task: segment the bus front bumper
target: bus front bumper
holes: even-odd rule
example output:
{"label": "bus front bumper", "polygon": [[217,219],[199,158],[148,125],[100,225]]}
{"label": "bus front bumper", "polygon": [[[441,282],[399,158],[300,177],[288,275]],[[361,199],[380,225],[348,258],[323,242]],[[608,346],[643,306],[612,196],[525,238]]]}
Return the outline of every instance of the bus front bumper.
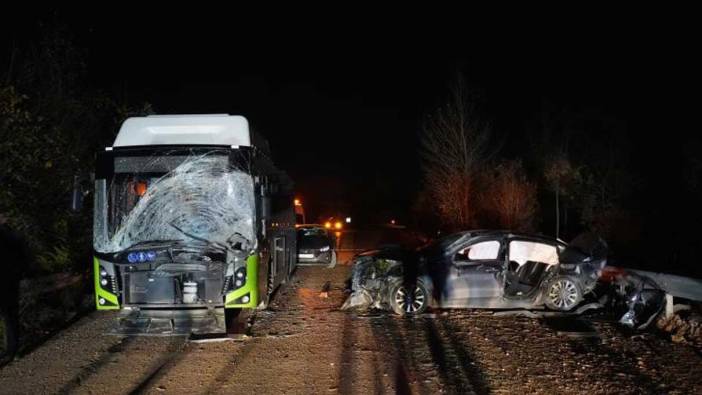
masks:
{"label": "bus front bumper", "polygon": [[224,308],[220,307],[212,309],[203,308],[195,309],[161,310],[133,309],[126,308],[121,310],[117,316],[113,326],[107,334],[122,335],[165,336],[199,334],[211,334],[226,333]]}

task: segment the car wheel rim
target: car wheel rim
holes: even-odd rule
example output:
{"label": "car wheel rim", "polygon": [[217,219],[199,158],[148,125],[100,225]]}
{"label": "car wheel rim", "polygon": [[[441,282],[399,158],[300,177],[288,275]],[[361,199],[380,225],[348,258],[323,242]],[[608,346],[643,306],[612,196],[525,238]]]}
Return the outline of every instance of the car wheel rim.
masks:
{"label": "car wheel rim", "polygon": [[578,295],[578,291],[576,285],[572,281],[565,279],[559,279],[552,284],[549,290],[549,299],[554,306],[560,309],[569,309],[574,306],[577,301]]}
{"label": "car wheel rim", "polygon": [[401,285],[398,289],[395,295],[395,301],[402,311],[406,313],[414,313],[421,309],[424,305],[426,301],[426,298],[421,288],[415,287],[413,292],[408,292],[407,288]]}

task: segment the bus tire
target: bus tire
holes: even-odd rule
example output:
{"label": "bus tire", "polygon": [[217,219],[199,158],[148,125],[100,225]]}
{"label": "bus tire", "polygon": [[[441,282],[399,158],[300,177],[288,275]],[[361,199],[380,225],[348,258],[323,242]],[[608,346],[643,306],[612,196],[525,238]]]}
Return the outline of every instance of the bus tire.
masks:
{"label": "bus tire", "polygon": [[333,268],[336,266],[337,262],[337,254],[335,250],[332,250],[331,253],[330,258],[330,262],[327,267],[329,268]]}
{"label": "bus tire", "polygon": [[247,334],[248,328],[248,318],[249,320],[251,309],[233,308],[235,309],[225,309],[225,319],[226,331],[227,335],[240,335]]}

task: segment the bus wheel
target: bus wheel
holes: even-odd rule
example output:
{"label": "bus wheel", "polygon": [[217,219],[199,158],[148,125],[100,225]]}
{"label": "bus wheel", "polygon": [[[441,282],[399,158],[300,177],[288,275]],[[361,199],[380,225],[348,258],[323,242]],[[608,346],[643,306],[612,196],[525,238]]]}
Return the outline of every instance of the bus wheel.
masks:
{"label": "bus wheel", "polygon": [[268,267],[268,283],[266,295],[267,299],[267,305],[270,301],[270,299],[273,293],[275,285],[275,274],[272,269],[272,261],[270,261]]}
{"label": "bus wheel", "polygon": [[236,309],[225,309],[225,319],[226,329],[227,335],[231,335],[238,336],[247,334],[248,330],[248,323],[251,311],[251,309],[234,308]]}
{"label": "bus wheel", "polygon": [[337,263],[337,255],[336,251],[332,250],[331,253],[330,258],[330,262],[328,266],[326,267],[331,268],[335,268],[335,267]]}

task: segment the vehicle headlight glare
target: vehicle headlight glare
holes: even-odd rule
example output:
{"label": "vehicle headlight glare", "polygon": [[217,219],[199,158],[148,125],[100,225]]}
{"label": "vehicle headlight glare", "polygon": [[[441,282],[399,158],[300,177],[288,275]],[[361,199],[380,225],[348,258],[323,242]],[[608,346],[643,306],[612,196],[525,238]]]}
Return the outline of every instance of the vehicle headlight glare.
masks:
{"label": "vehicle headlight glare", "polygon": [[138,254],[134,252],[132,252],[128,254],[127,259],[130,263],[136,263],[138,260]]}
{"label": "vehicle headlight glare", "polygon": [[321,252],[325,252],[330,250],[330,247],[329,246],[325,246],[321,248],[320,249]]}
{"label": "vehicle headlight glare", "polygon": [[239,271],[236,273],[236,277],[240,279],[243,278],[244,278],[244,274],[243,271]]}
{"label": "vehicle headlight glare", "polygon": [[105,278],[101,279],[100,283],[102,286],[106,286],[108,283],[107,279],[103,279]]}

